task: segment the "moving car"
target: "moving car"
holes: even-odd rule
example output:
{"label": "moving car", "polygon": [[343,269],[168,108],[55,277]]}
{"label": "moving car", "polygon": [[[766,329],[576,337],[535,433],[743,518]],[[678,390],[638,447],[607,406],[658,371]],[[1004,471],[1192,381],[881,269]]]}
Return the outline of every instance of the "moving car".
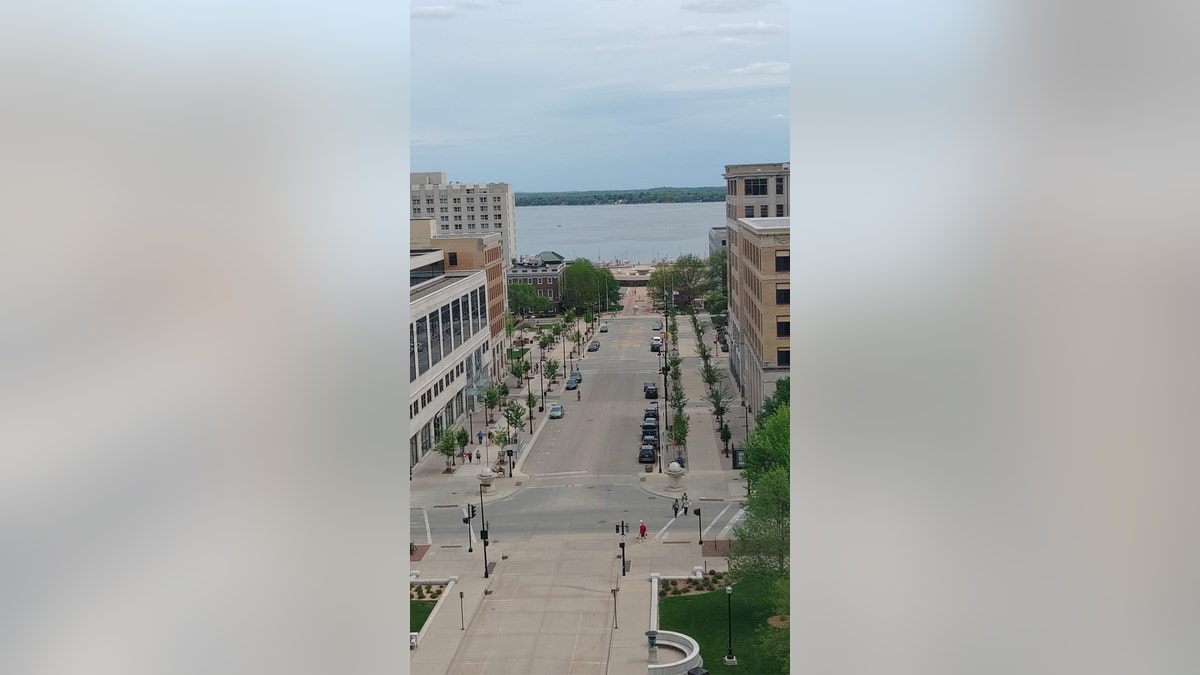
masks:
{"label": "moving car", "polygon": [[658,390],[656,385],[652,385],[645,388],[645,399],[658,399]]}
{"label": "moving car", "polygon": [[638,461],[643,464],[648,463],[653,464],[656,460],[655,450],[653,446],[643,444],[639,450]]}
{"label": "moving car", "polygon": [[578,389],[579,381],[573,378],[571,378],[566,382],[565,389],[569,390]]}
{"label": "moving car", "polygon": [[593,341],[587,346],[587,351],[592,352],[598,351],[600,347],[600,343],[597,341]]}
{"label": "moving car", "polygon": [[563,417],[565,411],[564,407],[560,404],[555,404],[551,405],[549,412],[549,417],[552,419],[559,419]]}
{"label": "moving car", "polygon": [[605,323],[605,325],[601,325],[599,329],[599,332],[604,333],[608,332],[608,327]]}

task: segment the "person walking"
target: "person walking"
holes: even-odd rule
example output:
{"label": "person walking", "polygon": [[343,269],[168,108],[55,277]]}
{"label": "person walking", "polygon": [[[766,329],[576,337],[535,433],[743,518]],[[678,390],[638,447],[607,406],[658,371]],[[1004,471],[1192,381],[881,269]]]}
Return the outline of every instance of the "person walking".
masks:
{"label": "person walking", "polygon": [[473,463],[474,452],[470,450],[467,454],[468,460],[471,463]]}
{"label": "person walking", "polygon": [[484,434],[482,430],[478,432],[477,431],[478,443],[482,445]]}
{"label": "person walking", "polygon": [[639,530],[639,540],[646,540],[647,528],[644,521],[640,521]]}
{"label": "person walking", "polygon": [[679,499],[675,499],[672,506],[674,515],[674,517],[678,517],[680,508],[680,503]]}
{"label": "person walking", "polygon": [[577,390],[577,401],[581,400],[581,393],[579,389],[577,387],[576,392]]}
{"label": "person walking", "polygon": [[683,514],[687,517],[690,506],[689,500],[685,497],[682,502],[682,506]]}

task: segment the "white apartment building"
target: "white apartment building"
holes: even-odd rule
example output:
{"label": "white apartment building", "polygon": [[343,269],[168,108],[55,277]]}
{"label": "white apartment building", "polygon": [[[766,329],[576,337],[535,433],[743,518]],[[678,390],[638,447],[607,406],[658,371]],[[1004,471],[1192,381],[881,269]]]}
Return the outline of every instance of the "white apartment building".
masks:
{"label": "white apartment building", "polygon": [[502,234],[502,250],[505,271],[517,258],[515,204],[515,196],[509,183],[487,183],[483,184],[447,183],[445,172],[416,172],[410,174],[411,218],[436,218],[438,234],[484,234],[496,232]]}
{"label": "white apartment building", "polygon": [[489,347],[491,334],[488,317],[487,275],[485,271],[445,271],[445,252],[439,249],[415,249],[410,252],[410,412],[410,467],[414,466],[429,453],[442,430],[460,424],[468,410],[471,382],[485,379],[490,360]]}

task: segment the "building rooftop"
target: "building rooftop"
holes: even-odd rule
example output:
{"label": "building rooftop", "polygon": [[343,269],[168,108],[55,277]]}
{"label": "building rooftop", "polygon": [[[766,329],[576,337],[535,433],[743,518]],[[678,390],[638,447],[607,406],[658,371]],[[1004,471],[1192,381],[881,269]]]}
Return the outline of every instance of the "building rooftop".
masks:
{"label": "building rooftop", "polygon": [[737,220],[752,229],[761,230],[785,230],[790,229],[790,217],[784,216],[782,217],[754,218],[741,218]]}
{"label": "building rooftop", "polygon": [[431,280],[424,282],[412,287],[410,291],[410,302],[415,302],[474,275],[484,275],[484,271],[464,271],[462,272],[455,271],[442,274]]}

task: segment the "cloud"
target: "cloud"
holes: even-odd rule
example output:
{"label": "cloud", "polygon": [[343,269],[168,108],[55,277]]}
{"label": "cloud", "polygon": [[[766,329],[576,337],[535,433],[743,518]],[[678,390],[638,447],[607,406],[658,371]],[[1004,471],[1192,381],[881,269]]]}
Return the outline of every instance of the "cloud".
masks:
{"label": "cloud", "polygon": [[752,10],[775,4],[781,4],[781,0],[691,0],[680,5],[683,10],[707,13],[731,13]]}
{"label": "cloud", "polygon": [[711,67],[706,65],[699,65],[697,66],[692,66],[685,69],[687,72],[702,71],[706,71],[711,70]]}
{"label": "cloud", "polygon": [[636,49],[634,45],[625,44],[623,45],[601,46],[593,48],[595,52],[621,52]]}
{"label": "cloud", "polygon": [[458,15],[458,10],[454,7],[440,5],[438,6],[429,6],[413,7],[410,14],[411,18],[415,19],[436,18],[449,18]]}
{"label": "cloud", "polygon": [[714,34],[721,35],[764,34],[786,32],[786,27],[780,25],[767,23],[760,20],[753,23],[731,24],[721,24],[713,27],[708,31]]}
{"label": "cloud", "polygon": [[767,43],[752,41],[741,38],[729,37],[718,39],[715,45],[726,47],[744,47],[761,46]]}
{"label": "cloud", "polygon": [[779,62],[756,62],[746,66],[726,71],[730,74],[740,75],[749,74],[771,74],[773,75],[790,73],[790,64]]}
{"label": "cloud", "polygon": [[785,120],[789,119],[788,115],[783,114],[781,113],[777,113],[771,117],[771,119],[784,120]]}

